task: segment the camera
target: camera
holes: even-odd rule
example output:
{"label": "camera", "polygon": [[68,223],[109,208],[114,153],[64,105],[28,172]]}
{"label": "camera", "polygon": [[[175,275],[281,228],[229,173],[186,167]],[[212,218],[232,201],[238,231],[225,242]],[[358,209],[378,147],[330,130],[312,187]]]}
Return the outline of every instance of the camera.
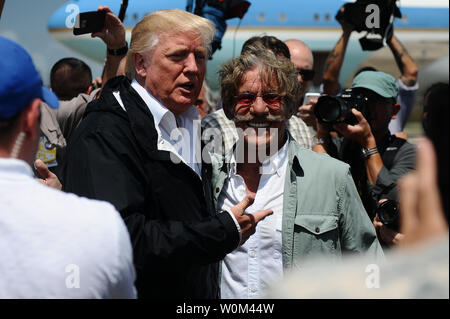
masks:
{"label": "camera", "polygon": [[393,230],[398,232],[399,230],[399,217],[400,213],[398,205],[396,201],[394,200],[387,200],[379,205],[376,211],[381,222],[388,227]]}
{"label": "camera", "polygon": [[361,112],[366,119],[368,118],[369,114],[368,101],[369,101],[368,97],[363,94],[363,92],[351,88],[346,90],[339,96],[330,96],[326,95],[319,98],[314,108],[315,115],[320,123],[330,129],[333,124],[344,122],[348,124],[353,125],[357,123],[357,121],[350,109],[354,108]]}
{"label": "camera", "polygon": [[[384,46],[388,40],[392,37],[393,31],[393,22],[395,17],[400,18],[402,17],[401,13],[396,3],[398,0],[357,0],[353,3],[347,3],[343,5],[344,10],[339,10],[335,17],[339,21],[343,21],[352,26],[358,32],[366,31],[367,33],[365,37],[360,38],[360,43],[363,50],[377,50]],[[373,23],[375,21],[378,23]]]}

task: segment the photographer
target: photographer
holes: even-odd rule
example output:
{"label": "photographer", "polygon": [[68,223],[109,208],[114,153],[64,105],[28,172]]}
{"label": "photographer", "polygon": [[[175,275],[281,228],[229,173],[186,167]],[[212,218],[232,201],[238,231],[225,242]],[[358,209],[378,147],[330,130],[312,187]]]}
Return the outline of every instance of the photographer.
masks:
{"label": "photographer", "polygon": [[[52,68],[51,81],[52,90],[56,93],[60,101],[60,106],[58,110],[54,110],[44,103],[41,104],[42,121],[40,126],[41,136],[37,157],[36,169],[44,180],[55,180],[56,176],[60,177],[60,173],[65,157],[67,142],[75,129],[82,119],[87,104],[98,97],[102,88],[95,88],[91,85],[92,77],[89,67],[79,60],[75,59],[62,59]],[[99,6],[97,10],[106,12],[104,29],[100,32],[92,33],[91,36],[101,38],[106,45],[108,54],[106,58],[102,80],[97,82],[105,83],[117,74],[121,60],[126,57],[127,45],[125,38],[125,29],[122,23],[107,6]],[[86,78],[82,87],[73,87],[74,78],[79,79],[82,75]],[[72,72],[72,76],[66,75]]]}
{"label": "photographer", "polygon": [[[389,121],[399,111],[399,105],[394,103],[398,93],[397,82],[393,77],[383,72],[365,71],[356,76],[353,82],[351,90],[340,98],[326,97],[321,97],[315,106],[315,113],[318,118],[318,130],[317,134],[318,142],[312,150],[321,153],[326,153],[345,162],[350,164],[353,177],[366,210],[373,221],[380,199],[397,199],[396,189],[397,179],[414,168],[415,160],[415,150],[413,145],[391,134],[388,129]],[[324,101],[327,100],[340,101],[338,105],[342,114],[342,119],[331,121],[328,125],[324,124],[323,118],[325,113],[330,110]],[[334,130],[339,133],[339,137],[331,138],[329,133]]]}
{"label": "photographer", "polygon": [[[393,33],[392,27],[386,36],[386,41],[395,59],[397,65],[401,73],[400,77],[397,81],[399,89],[397,98],[397,102],[400,106],[400,110],[390,122],[389,127],[391,133],[395,134],[402,132],[410,115],[413,105],[418,86],[417,80],[418,76],[418,69],[417,65],[400,41]],[[352,25],[352,21],[346,21],[345,9],[345,5],[341,7],[337,19],[342,28],[342,35],[331,52],[325,63],[325,70],[323,76],[323,93],[333,95],[337,95],[341,92],[341,87],[338,81],[341,68],[342,67],[347,46],[352,32],[355,31],[355,26]],[[405,136],[401,134],[397,136]]]}

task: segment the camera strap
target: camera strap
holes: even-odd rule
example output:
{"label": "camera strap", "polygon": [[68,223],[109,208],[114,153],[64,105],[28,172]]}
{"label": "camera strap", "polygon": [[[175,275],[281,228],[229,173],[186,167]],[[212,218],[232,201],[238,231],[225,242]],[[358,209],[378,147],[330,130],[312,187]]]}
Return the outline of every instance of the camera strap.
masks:
{"label": "camera strap", "polygon": [[405,139],[399,138],[394,135],[391,135],[387,144],[383,152],[381,158],[382,156],[383,165],[389,170],[391,169],[393,165],[394,159],[398,151],[401,147],[406,141]]}

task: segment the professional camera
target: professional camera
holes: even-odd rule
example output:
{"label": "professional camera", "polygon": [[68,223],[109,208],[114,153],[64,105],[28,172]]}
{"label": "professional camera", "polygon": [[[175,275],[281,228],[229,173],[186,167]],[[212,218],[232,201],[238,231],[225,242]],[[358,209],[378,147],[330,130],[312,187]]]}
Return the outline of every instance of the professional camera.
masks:
{"label": "professional camera", "polygon": [[394,200],[387,200],[379,205],[376,211],[381,222],[388,227],[393,230],[398,232],[399,230],[399,215],[400,213],[397,202]]}
{"label": "professional camera", "polygon": [[329,96],[327,95],[319,97],[314,109],[314,112],[319,122],[329,128],[334,124],[342,122],[352,125],[356,124],[357,120],[351,112],[351,109],[354,108],[361,112],[366,119],[369,117],[368,98],[360,91],[352,88],[344,90],[341,96]]}
{"label": "professional camera", "polygon": [[395,17],[401,18],[401,13],[396,3],[397,0],[358,0],[353,3],[347,3],[343,5],[344,10],[339,10],[335,17],[339,21],[343,21],[353,27],[357,32],[367,31],[366,35],[359,40],[363,50],[377,50],[384,46],[388,40],[392,37],[393,31],[393,22]]}

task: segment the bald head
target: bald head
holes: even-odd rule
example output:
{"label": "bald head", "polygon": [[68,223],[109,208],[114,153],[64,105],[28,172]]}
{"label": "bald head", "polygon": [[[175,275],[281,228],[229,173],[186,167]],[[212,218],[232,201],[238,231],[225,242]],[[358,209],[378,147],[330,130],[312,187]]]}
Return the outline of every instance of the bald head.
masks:
{"label": "bald head", "polygon": [[[285,44],[288,46],[291,56],[291,60],[295,66],[298,71],[303,70],[313,70],[313,55],[311,51],[307,45],[302,41],[295,39],[285,40]],[[300,93],[302,97],[309,86],[311,81],[305,80],[299,73],[298,80],[301,85],[301,91]]]}

